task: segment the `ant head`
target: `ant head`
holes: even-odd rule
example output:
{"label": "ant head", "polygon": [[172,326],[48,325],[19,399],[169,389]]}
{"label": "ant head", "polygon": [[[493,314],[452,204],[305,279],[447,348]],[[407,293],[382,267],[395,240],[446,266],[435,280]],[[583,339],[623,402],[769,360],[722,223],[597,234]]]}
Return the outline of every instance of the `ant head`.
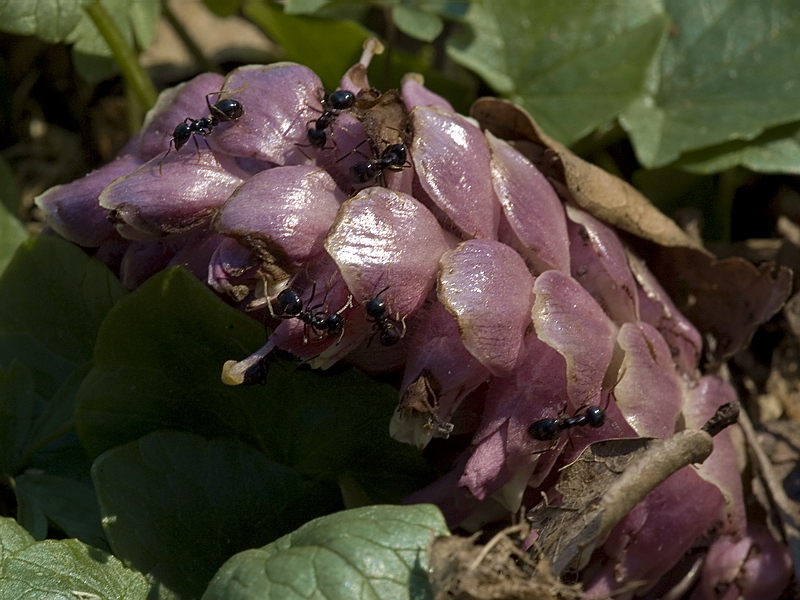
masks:
{"label": "ant head", "polygon": [[381,299],[376,297],[367,301],[365,305],[366,314],[374,319],[379,318],[384,316],[386,309],[386,305],[385,301]]}
{"label": "ant head", "polygon": [[546,418],[535,422],[528,427],[528,434],[534,439],[540,441],[551,441],[557,438],[561,431],[561,427],[558,419]]}
{"label": "ant head", "polygon": [[352,166],[350,170],[350,178],[356,183],[366,183],[373,179],[378,175],[378,171],[372,162],[361,162]]}
{"label": "ant head", "polygon": [[344,317],[337,313],[327,315],[322,328],[327,331],[328,335],[333,336],[337,335],[342,332],[344,324]]}
{"label": "ant head", "polygon": [[387,147],[383,154],[387,158],[391,156],[394,160],[393,161],[394,164],[401,165],[405,163],[407,159],[407,151],[405,146],[401,144],[394,144]]}
{"label": "ant head", "polygon": [[294,290],[289,289],[285,289],[279,293],[276,299],[278,309],[282,315],[295,316],[299,315],[303,309],[303,303],[299,296]]}
{"label": "ant head", "polygon": [[180,150],[188,141],[191,137],[193,132],[191,126],[185,123],[177,125],[173,133],[172,139],[176,150]]}
{"label": "ant head", "polygon": [[243,116],[244,114],[244,109],[242,103],[236,100],[228,98],[218,101],[214,106],[214,111],[221,120],[233,121]]}
{"label": "ant head", "polygon": [[344,110],[352,107],[355,102],[355,96],[352,92],[345,90],[338,90],[332,93],[331,93],[326,102],[333,110]]}
{"label": "ant head", "polygon": [[598,428],[602,427],[605,422],[606,415],[604,410],[599,407],[595,406],[591,406],[586,409],[585,414],[588,420],[588,425],[593,428]]}

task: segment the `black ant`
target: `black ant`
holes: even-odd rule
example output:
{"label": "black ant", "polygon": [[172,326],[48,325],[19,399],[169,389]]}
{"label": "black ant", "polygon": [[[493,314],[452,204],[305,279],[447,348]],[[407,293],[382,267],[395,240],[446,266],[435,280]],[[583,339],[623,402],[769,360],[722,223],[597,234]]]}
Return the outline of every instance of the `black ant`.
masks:
{"label": "black ant", "polygon": [[383,152],[380,157],[372,160],[358,163],[352,166],[350,170],[350,177],[356,183],[366,183],[379,176],[386,170],[399,171],[406,167],[407,155],[406,147],[401,144],[394,144],[387,147]]}
{"label": "black ant", "polygon": [[529,435],[534,439],[540,441],[552,441],[559,437],[563,431],[571,428],[588,426],[597,429],[604,425],[606,417],[605,410],[597,406],[588,406],[584,412],[569,417],[551,418],[541,419],[531,424],[527,430]]}
{"label": "black ant", "polygon": [[[337,312],[328,314],[316,310],[323,306],[325,301],[321,304],[304,308],[303,302],[295,291],[291,289],[285,289],[277,295],[275,302],[278,313],[273,312],[270,304],[270,310],[274,317],[281,319],[296,318],[300,320],[320,337],[327,335],[328,337],[343,336],[344,330],[344,318],[341,313],[352,306],[352,296]],[[314,295],[315,283],[312,287],[311,299]]]}
{"label": "black ant", "polygon": [[187,118],[174,129],[168,150],[159,163],[159,169],[160,173],[164,161],[173,148],[178,151],[196,134],[204,137],[210,135],[215,127],[224,122],[233,122],[244,116],[244,108],[240,101],[229,98],[220,100],[213,105],[210,103],[209,96],[223,94],[226,90],[206,94],[205,98],[209,112],[209,116],[198,119]]}
{"label": "black ant", "polygon": [[376,297],[369,300],[365,303],[365,309],[368,316],[374,324],[374,328],[379,334],[379,340],[382,346],[395,346],[405,334],[405,320],[402,321],[402,332],[398,320],[386,314],[387,309],[386,302],[378,297],[378,296],[389,288],[384,288]]}
{"label": "black ant", "polygon": [[317,148],[324,148],[327,141],[327,135],[325,131],[334,123],[335,119],[342,111],[350,108],[354,105],[356,98],[352,92],[345,90],[337,90],[329,95],[327,99],[323,99],[322,103],[324,108],[322,115],[314,121],[314,127],[308,129],[307,136],[310,145]]}

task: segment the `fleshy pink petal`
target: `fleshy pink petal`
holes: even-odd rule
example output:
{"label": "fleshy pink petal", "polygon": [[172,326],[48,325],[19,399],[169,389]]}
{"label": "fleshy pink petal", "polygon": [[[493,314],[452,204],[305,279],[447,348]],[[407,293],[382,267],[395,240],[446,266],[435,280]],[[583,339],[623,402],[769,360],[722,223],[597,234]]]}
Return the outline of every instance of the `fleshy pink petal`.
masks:
{"label": "fleshy pink petal", "polygon": [[553,188],[541,172],[527,159],[510,145],[487,132],[486,136],[492,152],[492,178],[495,192],[502,206],[506,218],[514,235],[514,242],[509,244],[520,249],[524,258],[538,273],[554,268],[569,274],[570,254],[566,220],[563,205]]}
{"label": "fleshy pink petal", "polygon": [[608,559],[585,589],[586,597],[604,596],[632,581],[642,581],[644,585],[643,592],[658,581],[692,545],[696,539],[713,526],[723,503],[722,495],[716,486],[703,480],[690,465],[673,474],[651,492],[613,529],[603,547]]}
{"label": "fleshy pink petal", "polygon": [[245,114],[234,123],[221,123],[209,137],[209,142],[214,149],[235,156],[255,158],[279,165],[308,163],[308,159],[301,152],[303,146],[308,145],[307,132],[311,122],[321,116],[324,89],[319,78],[307,67],[291,63],[276,63],[269,65],[252,65],[241,67],[231,72],[225,80],[224,89],[230,91],[225,97],[233,98],[242,103]]}
{"label": "fleshy pink petal", "polygon": [[[744,536],[747,526],[747,519],[744,502],[741,476],[739,470],[737,453],[729,428],[719,433],[714,438],[714,448],[712,453],[697,469],[701,477],[718,486],[726,501],[725,512],[722,516],[721,531],[737,536]],[[683,412],[687,428],[700,429],[721,405],[737,401],[736,391],[728,383],[716,376],[709,375],[701,378],[699,382],[688,392]]]}
{"label": "fleshy pink petal", "polygon": [[208,265],[207,284],[218,293],[227,295],[238,302],[244,300],[253,290],[258,279],[258,267],[260,263],[249,250],[231,238],[226,237],[219,244],[210,259]]}
{"label": "fleshy pink petal", "polygon": [[746,536],[742,539],[724,536],[714,542],[709,549],[702,570],[700,582],[690,600],[715,600],[719,599],[744,600],[777,600],[786,589],[792,575],[792,562],[788,549],[782,544],[778,543],[766,529],[755,525],[751,525]]}
{"label": "fleshy pink petal", "polygon": [[567,387],[564,358],[556,351],[545,344],[534,335],[526,335],[524,352],[517,369],[508,377],[492,379],[489,385],[488,398],[480,426],[473,439],[477,449],[468,462],[460,483],[468,487],[473,494],[480,498],[493,494],[510,480],[513,473],[530,465],[540,458],[550,459],[551,466],[558,453],[540,453],[553,444],[536,441],[526,431],[532,423],[543,418],[557,418],[565,413],[567,402]]}
{"label": "fleshy pink petal", "polygon": [[609,227],[582,210],[568,206],[567,210],[570,245],[572,275],[598,302],[613,321],[620,326],[624,323],[638,320],[638,298],[636,285],[627,260],[627,255],[617,235]]}
{"label": "fleshy pink petal", "polygon": [[[204,73],[183,84],[167,89],[160,94],[155,106],[148,112],[138,143],[138,153],[146,162],[169,148],[175,128],[187,118],[196,119],[208,117],[209,111],[205,95],[222,90],[224,79],[222,75],[211,73]],[[188,144],[178,152],[190,153],[195,149]],[[212,95],[207,98],[212,105],[218,101],[217,95]]]}
{"label": "fleshy pink petal", "polygon": [[533,279],[521,257],[509,247],[499,242],[483,239],[464,242],[441,257],[438,290],[438,299],[456,318],[465,348],[495,375],[506,376],[513,370],[518,361],[524,336],[531,323],[531,315]]}
{"label": "fleshy pink petal", "polygon": [[410,153],[422,188],[429,198],[442,212],[457,229],[462,237],[497,239],[500,209],[492,184],[491,169],[491,154],[485,137],[478,127],[463,118],[434,107],[418,106],[410,113],[414,136]]}
{"label": "fleshy pink petal", "polygon": [[174,157],[160,165],[158,158],[154,159],[106,188],[100,197],[100,205],[113,212],[118,231],[126,238],[142,241],[151,241],[165,236],[183,233],[207,223],[242,180],[221,165],[213,153],[207,150],[199,154],[189,152],[173,153]]}
{"label": "fleshy pink petal", "polygon": [[214,220],[213,227],[216,231],[237,240],[264,260],[277,263],[285,270],[292,271],[304,265],[310,260],[324,252],[323,241],[345,195],[339,190],[330,175],[314,166],[288,166],[272,168],[256,174],[235,190]]}
{"label": "fleshy pink petal", "polygon": [[404,103],[409,111],[418,106],[434,106],[442,110],[451,114],[455,114],[455,110],[447,100],[425,87],[423,76],[415,73],[409,73],[404,75],[401,84],[401,92]]}
{"label": "fleshy pink petal", "polygon": [[680,313],[668,295],[652,274],[638,258],[629,255],[631,270],[638,284],[639,310],[641,320],[655,326],[668,344],[677,367],[685,374],[693,376],[696,371],[702,347],[702,339],[698,331],[687,318]]}
{"label": "fleshy pink petal", "polygon": [[178,250],[168,263],[167,268],[175,266],[182,266],[192,273],[198,280],[206,282],[210,263],[219,246],[226,238],[223,236],[209,232],[204,235],[199,235],[193,240]]}
{"label": "fleshy pink petal", "polygon": [[131,242],[123,256],[120,268],[120,278],[124,286],[129,289],[135,289],[149,278],[167,267],[180,250],[208,237],[208,232],[203,230],[152,242]]}
{"label": "fleshy pink petal", "polygon": [[463,399],[489,378],[490,371],[467,351],[462,341],[455,319],[439,302],[418,311],[419,318],[410,329],[404,377],[400,391],[401,400],[412,384],[424,377],[435,396],[434,416],[438,423],[427,423],[425,419],[416,419],[401,412],[395,413],[390,428],[393,438],[424,447],[436,433],[436,426],[449,424]]}
{"label": "fleshy pink petal", "polygon": [[103,190],[115,179],[127,175],[143,163],[140,159],[131,155],[125,155],[105,165],[82,178],[67,184],[54,187],[37,197],[34,202],[43,212],[46,221],[59,235],[76,244],[86,247],[98,247],[105,241],[117,236],[116,231],[109,219],[109,211],[99,205],[99,198]]}
{"label": "fleshy pink petal", "polygon": [[537,336],[548,345],[558,351],[566,360],[566,369],[570,407],[572,411],[588,405],[601,406],[601,387],[614,357],[617,329],[593,297],[571,277],[559,271],[550,270],[537,277],[534,287],[535,301],[532,312],[533,322]]}
{"label": "fleshy pink petal", "polygon": [[676,422],[683,406],[683,390],[667,344],[655,328],[648,324],[641,323],[626,323],[619,331],[618,342],[625,354],[620,370],[621,376],[614,389],[617,404],[628,422],[640,436],[665,437],[675,432]]}
{"label": "fleshy pink petal", "polygon": [[358,303],[379,296],[386,302],[389,314],[404,317],[421,306],[435,282],[439,259],[448,247],[439,224],[427,208],[410,196],[379,187],[373,187],[362,191],[341,206],[325,243],[325,248],[337,264],[348,287]]}

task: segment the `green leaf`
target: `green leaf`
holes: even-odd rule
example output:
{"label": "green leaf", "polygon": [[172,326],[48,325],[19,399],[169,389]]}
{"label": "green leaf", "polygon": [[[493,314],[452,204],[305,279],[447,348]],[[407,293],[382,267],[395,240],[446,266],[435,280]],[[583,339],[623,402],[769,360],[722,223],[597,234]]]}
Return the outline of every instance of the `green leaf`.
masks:
{"label": "green leaf", "polygon": [[303,479],[297,472],[272,462],[247,444],[231,439],[208,441],[198,436],[181,432],[161,431],[107,452],[96,460],[92,470],[109,540],[115,554],[139,570],[150,574],[166,586],[185,596],[199,596],[222,563],[236,552],[265,544],[314,517],[339,507],[337,488]]}
{"label": "green leaf", "polygon": [[[102,37],[83,8],[96,0],[7,0],[0,3],[0,30],[21,35],[35,35],[44,41],[52,43],[65,42],[75,44],[73,49],[77,68],[82,75],[90,81],[98,81],[113,73],[115,66],[106,40]],[[160,13],[160,0],[101,0],[103,4],[111,15],[130,47],[146,48],[152,43]]]}
{"label": "green leaf", "polygon": [[631,136],[639,160],[648,167],[660,166],[674,160],[683,152],[733,140],[752,140],[768,127],[797,120],[800,116],[800,85],[796,85],[796,42],[800,34],[800,5],[794,0],[771,0],[764,2],[745,0],[713,0],[701,4],[690,0],[666,0],[667,11],[673,22],[656,74],[651,80],[648,92],[629,107],[622,116],[621,123]]}
{"label": "green leaf", "polygon": [[274,3],[268,0],[252,0],[244,6],[244,14],[259,26],[278,44],[283,47],[286,60],[303,64],[315,71],[327,89],[336,89],[342,76],[360,58],[363,42],[372,34],[356,22],[347,20],[334,20],[308,16],[287,14]]}
{"label": "green leaf", "polygon": [[285,7],[286,14],[311,14],[330,4],[330,0],[287,0]]}
{"label": "green leaf", "polygon": [[2,568],[5,561],[9,556],[34,544],[35,540],[30,534],[13,519],[0,516],[0,573],[2,573]]}
{"label": "green leaf", "polygon": [[497,91],[526,108],[547,133],[566,143],[573,142],[613,118],[644,91],[646,74],[667,29],[667,20],[659,0],[632,2],[628,0],[575,0],[568,2],[557,0],[540,0],[534,3],[526,0],[494,0],[471,3],[466,19],[472,29],[448,40],[448,52],[454,60],[478,73]]}
{"label": "green leaf", "polygon": [[800,174],[800,123],[794,123],[769,129],[750,142],[742,141],[729,142],[686,153],[674,164],[690,172],[707,174],[715,173],[738,166],[743,166],[754,171],[768,173],[781,173]]}
{"label": "green leaf", "polygon": [[14,253],[19,246],[28,236],[28,234],[21,222],[12,214],[5,204],[0,204],[0,276],[12,258]]}
{"label": "green leaf", "polygon": [[14,473],[19,459],[28,440],[36,412],[42,406],[42,399],[36,395],[32,376],[30,370],[20,363],[14,362],[8,372],[0,371],[0,475],[10,475]]}
{"label": "green leaf", "polygon": [[[74,537],[94,547],[106,547],[107,545],[101,523],[98,502],[93,488],[90,483],[81,483],[71,479],[47,474],[38,470],[30,470],[14,479],[14,487],[20,513],[36,514],[37,523],[43,517],[45,525],[43,532],[35,532],[29,529],[36,539],[44,539],[47,529],[47,519],[56,525],[69,537]],[[25,524],[21,516],[19,522]]]}
{"label": "green leaf", "polygon": [[93,0],[31,0],[21,1],[7,0],[0,4],[0,30],[21,35],[35,35],[44,41],[54,43],[64,41],[68,34],[73,30],[84,15],[83,6]]}
{"label": "green leaf", "polygon": [[35,381],[35,387],[37,394],[45,398],[51,397],[76,369],[75,363],[51,351],[29,333],[0,333],[0,369],[8,370],[14,361],[18,361],[27,366],[33,374]]}
{"label": "green leaf", "polygon": [[344,600],[370,598],[421,599],[432,597],[427,577],[427,552],[432,536],[449,534],[439,509],[430,505],[410,506],[374,506],[342,512],[312,521],[294,532],[263,548],[242,552],[227,562],[215,576],[202,600],[295,600]]}
{"label": "green leaf", "polygon": [[431,42],[440,34],[443,28],[443,23],[442,19],[431,13],[409,5],[401,4],[394,7],[392,11],[392,17],[395,23],[400,30],[407,35],[420,40]]}
{"label": "green leaf", "polygon": [[234,357],[240,359],[264,343],[264,326],[227,305],[183,269],[175,268],[156,275],[112,309],[100,332],[95,351],[95,365],[78,392],[75,428],[91,456],[159,429],[183,429],[208,437],[237,436],[253,444],[275,461],[333,483],[347,473],[375,494],[373,501],[396,501],[429,481],[432,473],[415,450],[388,438],[388,424],[397,401],[397,390],[350,369],[336,374],[297,370],[287,364],[273,364],[265,386],[225,386],[220,379],[223,362]]}
{"label": "green leaf", "polygon": [[[106,40],[100,33],[92,20],[85,14],[64,41],[73,44],[73,56],[76,67],[81,76],[91,82],[97,82],[109,77],[117,71],[118,67],[112,58],[112,52]],[[157,24],[160,16],[160,0],[137,0],[133,2],[126,0],[101,0],[119,30],[128,46],[132,48],[147,48],[153,41]]]}
{"label": "green leaf", "polygon": [[12,170],[6,158],[0,157],[0,204],[12,215],[17,212],[21,203],[21,195]]}
{"label": "green leaf", "polygon": [[100,324],[110,308],[125,293],[120,283],[106,267],[69,243],[51,236],[38,236],[22,244],[0,279],[0,334],[28,334],[49,351],[73,363],[73,370],[91,359],[94,344]]}
{"label": "green leaf", "polygon": [[[52,600],[56,598],[124,598],[128,600],[146,600],[150,587],[144,576],[124,567],[118,559],[100,550],[86,545],[77,540],[47,540],[31,544],[5,555],[0,554],[0,597],[30,600]],[[9,519],[3,519],[0,525],[0,538],[5,546],[8,529],[15,535],[19,535],[8,523]]]}

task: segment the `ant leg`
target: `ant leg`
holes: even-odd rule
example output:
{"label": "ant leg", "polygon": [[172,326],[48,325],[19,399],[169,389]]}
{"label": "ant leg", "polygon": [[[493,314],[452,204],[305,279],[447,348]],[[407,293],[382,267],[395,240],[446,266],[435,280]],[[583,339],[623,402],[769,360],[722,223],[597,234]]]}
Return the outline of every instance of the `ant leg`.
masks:
{"label": "ant leg", "polygon": [[[406,319],[407,315],[404,315],[400,321],[400,323],[402,326],[402,331],[400,335],[401,340],[405,336],[407,329],[406,323]],[[399,313],[397,315],[399,318]],[[397,319],[394,320],[397,321]]]}
{"label": "ant leg", "polygon": [[359,154],[368,161],[373,159],[359,150],[360,147],[370,140],[365,139],[360,142],[355,148],[349,152],[345,154],[335,161],[333,164],[337,164],[352,154],[357,153]]}
{"label": "ant leg", "polygon": [[250,82],[246,82],[243,86],[234,90],[230,90],[222,89],[218,91],[207,93],[205,96],[206,102],[210,112],[213,113],[214,111],[213,105],[210,102],[209,97],[215,95],[216,95],[218,100],[220,95],[225,94],[232,94],[237,93],[243,90],[248,87],[249,83]]}

